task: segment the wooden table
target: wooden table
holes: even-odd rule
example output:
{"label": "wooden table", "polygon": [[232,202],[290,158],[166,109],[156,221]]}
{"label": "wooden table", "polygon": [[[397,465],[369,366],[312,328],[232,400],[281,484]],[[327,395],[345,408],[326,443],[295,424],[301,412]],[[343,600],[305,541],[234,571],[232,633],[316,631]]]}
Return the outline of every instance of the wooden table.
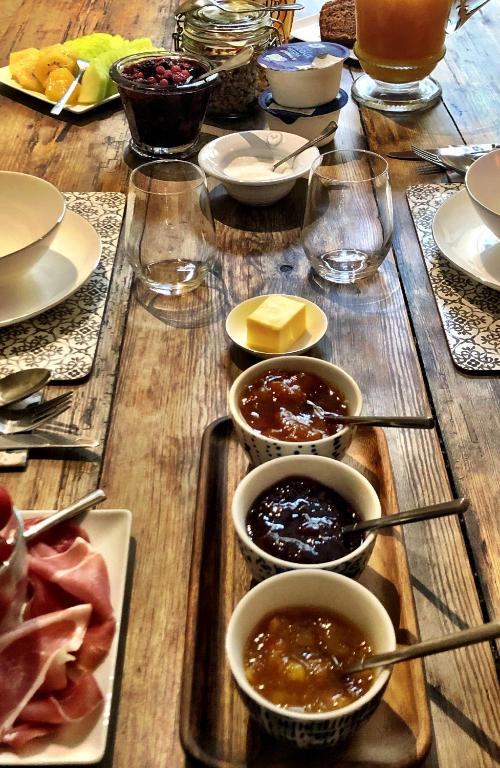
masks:
{"label": "wooden table", "polygon": [[[217,189],[214,198],[224,283],[220,312],[201,328],[177,328],[160,322],[129,296],[130,270],[121,251],[116,268],[96,363],[89,380],[75,387],[76,401],[70,419],[84,430],[102,436],[103,454],[90,462],[56,458],[31,459],[27,471],[0,475],[21,508],[54,508],[100,485],[108,493],[108,507],[125,507],[133,511],[133,536],[137,545],[115,745],[107,763],[116,766],[181,766],[185,761],[178,737],[177,718],[200,438],[207,424],[227,411],[227,388],[239,371],[224,332],[224,316],[233,304],[251,295],[272,291],[304,294],[323,306],[330,318],[329,334],[320,347],[321,355],[348,369],[364,391],[366,412],[435,413],[439,428],[431,432],[387,430],[401,510],[463,494],[471,499],[471,507],[461,520],[453,518],[408,527],[405,533],[421,635],[426,638],[482,622],[500,613],[498,509],[499,489],[499,382],[496,376],[463,376],[452,364],[405,198],[406,187],[429,179],[416,176],[415,164],[393,160],[389,163],[395,206],[394,254],[388,257],[376,277],[353,287],[334,287],[323,293],[312,287],[298,237],[304,202],[304,185],[298,185],[286,202],[262,211],[242,208]],[[336,139],[336,147],[368,147],[382,154],[417,143],[423,146],[499,140],[500,12],[491,2],[448,42],[448,54],[435,73],[443,87],[443,102],[425,113],[406,117],[388,116],[347,103]],[[129,168],[122,159],[128,132],[122,111],[102,110],[83,119],[55,119],[31,100],[1,90],[0,167],[40,175],[66,191],[126,191]],[[499,764],[500,703],[492,648],[485,644],[427,659],[425,663],[433,727],[433,744],[424,765],[445,768],[474,768]],[[155,42],[169,45],[175,4],[80,0],[3,0],[0,11],[2,65],[11,50],[44,45],[98,29],[133,37],[150,34]],[[319,8],[318,0],[307,0],[307,14]],[[346,69],[342,85],[349,90],[352,74]]]}

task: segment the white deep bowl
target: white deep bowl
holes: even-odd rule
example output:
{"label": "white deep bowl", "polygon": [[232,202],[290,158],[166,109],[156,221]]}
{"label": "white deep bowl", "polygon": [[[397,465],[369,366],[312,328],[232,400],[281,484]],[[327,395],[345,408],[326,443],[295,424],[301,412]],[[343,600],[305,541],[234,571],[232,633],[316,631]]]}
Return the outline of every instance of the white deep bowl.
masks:
{"label": "white deep bowl", "polygon": [[[277,103],[270,89],[260,94],[258,101],[261,108],[265,112],[268,129],[274,131],[286,131],[301,136],[309,141],[316,138],[333,120],[338,126],[341,108],[348,102],[348,95],[341,89],[334,100],[316,108],[298,110],[284,109]],[[315,146],[321,147],[331,143],[335,135],[333,132]]]}
{"label": "white deep bowl", "polygon": [[500,238],[500,148],[480,157],[468,168],[465,179],[466,188],[470,199],[484,224],[496,237]]}
{"label": "white deep bowl", "polygon": [[336,460],[320,456],[300,455],[294,455],[274,459],[255,468],[245,476],[236,489],[232,502],[232,519],[241,551],[254,579],[260,581],[278,573],[297,570],[321,569],[338,573],[354,578],[359,577],[370,557],[375,541],[374,533],[369,533],[355,550],[338,559],[314,564],[303,564],[284,560],[270,554],[257,546],[247,532],[246,523],[247,514],[260,494],[288,477],[308,477],[334,490],[352,506],[362,520],[376,519],[381,517],[381,507],[379,499],[373,487],[361,473],[349,466]]}
{"label": "white deep bowl", "polygon": [[384,669],[378,672],[370,689],[355,702],[331,712],[307,713],[284,709],[273,704],[258,693],[247,680],[244,668],[244,649],[248,638],[260,620],[274,611],[297,606],[317,607],[334,611],[352,622],[365,633],[374,654],[392,651],[396,646],[395,632],[390,618],[380,601],[367,589],[356,582],[341,575],[319,570],[305,570],[284,573],[263,581],[248,592],[237,605],[230,620],[226,635],[226,653],[233,677],[249,711],[272,736],[289,742],[300,748],[333,746],[349,737],[375,710],[390,678],[391,670]]}
{"label": "white deep bowl", "polygon": [[314,107],[327,103],[335,98],[339,90],[343,64],[349,53],[348,49],[339,44],[327,42],[303,42],[288,44],[274,48],[269,48],[258,57],[258,63],[264,70],[276,102],[285,107],[299,108]]}
{"label": "white deep bowl", "polygon": [[0,171],[0,285],[4,284],[26,272],[46,253],[64,216],[65,210],[65,201],[63,195],[52,184],[38,177],[10,171]]}
{"label": "white deep bowl", "polygon": [[267,370],[275,368],[291,371],[312,373],[334,388],[341,391],[346,399],[348,414],[353,415],[360,415],[362,407],[362,395],[357,383],[345,370],[327,361],[307,356],[292,355],[285,357],[281,356],[265,360],[251,366],[241,373],[232,384],[229,394],[229,409],[237,437],[249,456],[253,465],[258,465],[279,457],[301,454],[319,455],[340,460],[348,449],[355,433],[355,427],[347,425],[333,435],[301,443],[281,440],[268,437],[253,429],[242,416],[240,406],[241,393],[246,386],[257,379]]}
{"label": "white deep bowl", "polygon": [[224,170],[233,159],[244,157],[255,157],[259,159],[275,162],[298,149],[306,143],[305,139],[292,133],[260,130],[231,133],[214,140],[204,146],[200,152],[198,160],[199,164],[206,173],[221,181],[229,194],[238,201],[249,205],[264,206],[273,204],[288,194],[301,176],[307,175],[313,162],[319,155],[318,149],[313,147],[306,150],[291,161],[292,168],[275,179],[244,181],[235,179],[225,174]]}

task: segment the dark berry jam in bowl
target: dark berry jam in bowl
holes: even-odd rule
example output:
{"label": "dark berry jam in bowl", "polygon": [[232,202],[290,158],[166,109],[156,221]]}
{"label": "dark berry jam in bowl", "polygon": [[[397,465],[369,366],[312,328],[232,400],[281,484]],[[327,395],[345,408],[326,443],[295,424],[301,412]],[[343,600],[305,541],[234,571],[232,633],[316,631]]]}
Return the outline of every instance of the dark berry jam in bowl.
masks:
{"label": "dark berry jam in bowl", "polygon": [[334,422],[316,418],[314,411],[314,406],[339,414],[359,415],[362,407],[362,395],[356,382],[341,368],[323,360],[304,356],[293,355],[286,357],[278,357],[265,360],[252,366],[239,375],[231,387],[229,395],[229,408],[237,436],[255,465],[283,456],[304,454],[319,455],[341,460],[350,445],[355,429],[347,425],[342,427]]}
{"label": "dark berry jam in bowl", "polygon": [[336,572],[352,578],[359,578],[370,556],[375,542],[375,535],[358,533],[342,534],[342,526],[380,517],[382,513],[379,499],[372,485],[360,472],[342,462],[319,456],[293,455],[271,460],[255,468],[239,483],[232,500],[232,519],[242,553],[254,579],[259,581],[284,571],[316,568]]}
{"label": "dark berry jam in bowl", "polygon": [[166,51],[134,54],[124,57],[113,64],[110,70],[110,76],[117,85],[128,122],[131,135],[130,148],[138,154],[147,157],[187,157],[195,152],[211,89],[217,80],[217,74],[204,81],[194,82],[197,78],[211,70],[212,66],[209,61],[201,57]]}

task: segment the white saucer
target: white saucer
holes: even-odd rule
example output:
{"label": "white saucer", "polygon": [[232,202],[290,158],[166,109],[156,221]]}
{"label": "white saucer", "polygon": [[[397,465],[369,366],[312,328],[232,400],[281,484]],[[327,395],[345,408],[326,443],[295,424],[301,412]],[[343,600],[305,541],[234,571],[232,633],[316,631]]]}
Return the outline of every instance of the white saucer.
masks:
{"label": "white saucer", "polygon": [[21,277],[0,286],[0,327],[11,325],[36,316],[62,302],[72,294],[86,282],[99,262],[101,253],[101,242],[99,236],[91,224],[71,210],[67,210],[63,220],[49,250],[35,266]]}
{"label": "white saucer", "polygon": [[299,354],[307,351],[323,337],[327,330],[328,322],[326,315],[316,304],[302,297],[294,296],[288,297],[303,302],[306,306],[306,330],[290,349],[285,352],[269,353],[253,349],[247,345],[247,333],[246,320],[249,314],[255,310],[267,297],[267,295],[261,295],[246,300],[237,305],[228,315],[226,321],[226,331],[233,342],[243,349],[262,359]]}
{"label": "white saucer", "polygon": [[469,277],[495,290],[500,290],[500,240],[483,224],[468,197],[467,191],[463,189],[444,202],[438,210],[434,218],[432,228],[434,239],[443,256],[458,269]]}

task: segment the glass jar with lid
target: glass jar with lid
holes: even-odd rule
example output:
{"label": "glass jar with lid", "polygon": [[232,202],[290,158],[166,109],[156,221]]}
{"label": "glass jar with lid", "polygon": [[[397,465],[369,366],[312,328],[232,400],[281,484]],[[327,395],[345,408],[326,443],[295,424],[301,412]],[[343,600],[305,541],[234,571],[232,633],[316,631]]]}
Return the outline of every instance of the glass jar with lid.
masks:
{"label": "glass jar with lid", "polygon": [[239,117],[252,110],[258,96],[267,86],[265,75],[257,63],[257,57],[265,49],[280,42],[279,36],[269,12],[257,3],[250,0],[219,0],[217,5],[196,6],[182,14],[176,16],[177,28],[173,35],[175,48],[187,54],[201,55],[209,60],[216,66],[237,53],[243,48],[252,45],[255,54],[247,65],[220,74],[218,80],[211,93],[208,108],[210,114],[226,117]]}

